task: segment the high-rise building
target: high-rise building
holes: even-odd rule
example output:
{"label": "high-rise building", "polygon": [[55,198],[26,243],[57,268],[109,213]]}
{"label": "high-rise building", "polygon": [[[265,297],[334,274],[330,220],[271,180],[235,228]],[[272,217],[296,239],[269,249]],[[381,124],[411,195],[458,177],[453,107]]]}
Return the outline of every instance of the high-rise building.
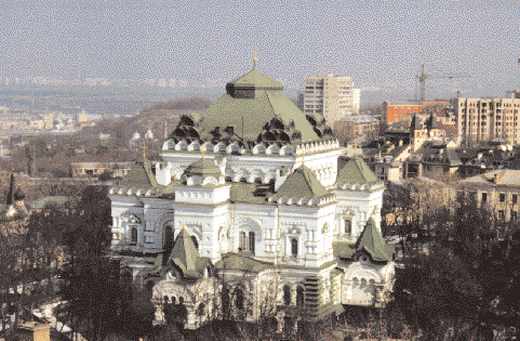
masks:
{"label": "high-rise building", "polygon": [[467,98],[459,97],[456,101],[456,115],[458,134],[458,138],[462,144],[469,145],[492,140],[499,140],[511,144],[516,144],[520,143],[520,126],[518,125],[520,118],[520,98]]}
{"label": "high-rise building", "polygon": [[361,89],[357,88],[353,88],[352,91],[352,112],[355,114],[359,114],[360,112],[361,93]]}
{"label": "high-rise building", "polygon": [[353,112],[352,83],[351,77],[345,76],[339,76],[331,74],[324,76],[312,76],[306,77],[304,84],[304,110],[305,114],[313,115],[320,114],[324,117],[329,125],[333,126],[334,122],[345,117]]}

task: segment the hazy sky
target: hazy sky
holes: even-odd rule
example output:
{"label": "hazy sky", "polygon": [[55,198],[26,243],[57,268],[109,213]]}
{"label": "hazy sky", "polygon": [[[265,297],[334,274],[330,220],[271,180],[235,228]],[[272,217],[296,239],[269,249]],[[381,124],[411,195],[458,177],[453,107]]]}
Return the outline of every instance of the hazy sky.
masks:
{"label": "hazy sky", "polygon": [[352,75],[356,83],[367,93],[379,89],[414,96],[415,76],[422,62],[436,74],[464,74],[472,77],[457,81],[437,80],[429,83],[450,92],[460,86],[466,93],[500,95],[506,90],[520,86],[520,67],[517,62],[520,52],[520,1],[468,0],[397,1],[281,1],[118,1],[114,0],[38,1],[0,0],[0,72],[22,76],[52,76],[75,78],[80,73],[84,77],[133,78],[172,78],[192,80],[212,79],[226,81],[249,69],[252,48],[257,48],[260,69],[283,80],[288,87],[299,87],[305,74],[333,71]]}

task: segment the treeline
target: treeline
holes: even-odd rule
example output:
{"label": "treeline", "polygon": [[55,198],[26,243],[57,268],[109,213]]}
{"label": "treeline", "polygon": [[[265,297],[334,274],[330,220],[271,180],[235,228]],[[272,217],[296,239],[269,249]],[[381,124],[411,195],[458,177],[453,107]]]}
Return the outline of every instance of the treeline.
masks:
{"label": "treeline", "polygon": [[385,226],[386,235],[398,236],[400,260],[397,267],[393,301],[385,310],[386,322],[398,329],[409,329],[421,340],[511,340],[520,338],[520,227],[517,222],[504,222],[499,220],[492,211],[480,207],[468,200],[453,202],[419,211],[413,198],[401,198],[399,210],[400,217],[393,224]]}

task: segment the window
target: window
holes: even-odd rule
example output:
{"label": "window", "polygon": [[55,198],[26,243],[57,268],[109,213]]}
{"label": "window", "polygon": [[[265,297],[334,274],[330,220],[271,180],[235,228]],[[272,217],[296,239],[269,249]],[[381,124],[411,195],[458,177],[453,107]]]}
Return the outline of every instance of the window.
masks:
{"label": "window", "polygon": [[511,211],[511,219],[512,221],[516,221],[518,220],[518,216],[517,211]]}
{"label": "window", "polygon": [[137,244],[138,238],[138,232],[136,227],[131,227],[131,236],[130,243],[133,245]]}
{"label": "window", "polygon": [[254,256],[255,252],[255,232],[249,232],[249,250]]}
{"label": "window", "polygon": [[296,238],[292,238],[291,241],[291,254],[293,257],[297,257],[298,253],[298,242]]}
{"label": "window", "polygon": [[245,251],[249,252],[254,255],[255,251],[255,232],[250,232],[246,233],[245,231],[241,231],[239,235],[239,251],[243,252]]}
{"label": "window", "polygon": [[487,202],[487,192],[486,194],[485,192],[481,194],[481,203],[484,204]]}
{"label": "window", "polygon": [[298,286],[297,289],[296,302],[298,307],[303,307],[304,305],[305,298],[304,297],[304,288],[300,286]]}
{"label": "window", "polygon": [[290,305],[291,303],[291,288],[287,285],[286,284],[283,288],[283,299],[284,305]]}
{"label": "window", "polygon": [[344,222],[344,233],[350,235],[352,230],[352,223],[351,219],[345,219]]}
{"label": "window", "polygon": [[244,309],[244,295],[241,289],[240,288],[236,288],[234,293],[235,295],[235,306],[238,310],[243,311]]}
{"label": "window", "polygon": [[506,197],[505,193],[500,193],[499,198],[500,202],[505,202],[506,198]]}
{"label": "window", "polygon": [[503,210],[499,210],[498,212],[499,220],[504,221],[505,219],[505,211]]}
{"label": "window", "polygon": [[172,226],[167,225],[164,230],[163,243],[163,248],[165,251],[165,255],[170,255],[173,248],[174,240],[173,235],[173,230]]}
{"label": "window", "polygon": [[246,233],[242,231],[240,232],[239,241],[239,251],[245,251],[246,249]]}
{"label": "window", "polygon": [[518,196],[517,194],[513,194],[512,197],[512,202],[513,204],[517,204],[518,200]]}

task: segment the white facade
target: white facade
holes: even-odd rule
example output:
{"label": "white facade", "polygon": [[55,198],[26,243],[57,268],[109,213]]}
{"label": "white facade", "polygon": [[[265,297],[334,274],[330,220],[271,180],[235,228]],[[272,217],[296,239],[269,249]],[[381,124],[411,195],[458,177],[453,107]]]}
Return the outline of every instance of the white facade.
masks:
{"label": "white facade", "polygon": [[[320,319],[323,311],[333,313],[342,304],[376,306],[385,304],[382,294],[390,291],[393,283],[393,269],[392,254],[381,246],[380,214],[384,186],[360,159],[351,160],[339,170],[339,158],[343,151],[336,139],[324,138],[296,143],[252,142],[246,144],[235,141],[201,142],[197,139],[173,138],[164,142],[160,162],[156,163],[154,171],[148,162],[130,172],[128,178],[109,192],[112,203],[112,248],[114,255],[134,278],[154,282],[153,300],[157,307],[156,322],[161,323],[165,318],[163,296],[182,301],[188,311],[187,326],[197,328],[204,319],[194,320],[194,310],[201,306],[210,311],[216,307],[202,298],[199,290],[214,294],[223,290],[223,283],[245,290],[254,307],[244,318],[256,320],[265,295],[274,295],[270,301],[279,305],[306,307],[309,319]],[[271,136],[279,134],[279,126],[273,125]],[[182,134],[191,134],[191,126],[185,126]],[[380,245],[366,247],[379,237]],[[157,259],[163,259],[161,270],[157,270]],[[255,100],[254,94],[246,93],[248,99]],[[147,275],[160,273],[160,279]],[[290,122],[285,129],[293,129]],[[190,117],[183,122],[193,122]]]}

